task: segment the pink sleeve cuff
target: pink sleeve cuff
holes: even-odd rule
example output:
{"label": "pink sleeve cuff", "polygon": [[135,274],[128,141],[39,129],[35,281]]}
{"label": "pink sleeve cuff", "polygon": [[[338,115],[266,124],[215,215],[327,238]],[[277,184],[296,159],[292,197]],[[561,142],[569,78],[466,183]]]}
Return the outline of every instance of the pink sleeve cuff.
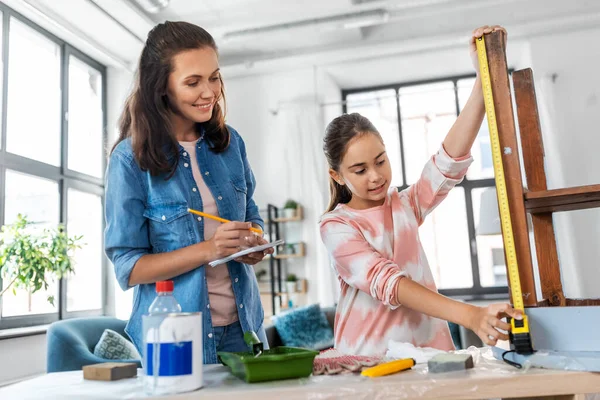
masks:
{"label": "pink sleeve cuff", "polygon": [[443,175],[450,178],[458,179],[465,175],[468,168],[473,161],[473,159],[470,153],[459,158],[454,158],[447,154],[442,144],[439,150],[434,157],[435,164]]}

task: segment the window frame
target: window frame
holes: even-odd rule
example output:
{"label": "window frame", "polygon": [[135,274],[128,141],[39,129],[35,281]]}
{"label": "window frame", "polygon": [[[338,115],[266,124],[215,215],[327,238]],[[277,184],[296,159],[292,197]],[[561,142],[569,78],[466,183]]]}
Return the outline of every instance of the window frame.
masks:
{"label": "window frame", "polygon": [[[107,164],[104,146],[107,142],[107,75],[105,66],[63,40],[54,35],[4,4],[0,2],[0,12],[2,12],[2,60],[3,64],[2,79],[2,98],[0,140],[0,227],[5,223],[5,188],[6,171],[11,170],[58,182],[60,208],[59,212],[60,222],[67,226],[68,216],[68,192],[69,188],[100,196],[103,209],[105,204],[104,185],[104,175]],[[7,152],[7,108],[8,104],[9,54],[10,21],[14,18],[59,46],[61,59],[60,82],[61,91],[60,166],[51,165]],[[69,60],[72,55],[99,72],[102,79],[102,147],[96,151],[102,151],[102,177],[91,176],[80,172],[68,169],[67,164],[68,160]],[[103,253],[101,259],[101,309],[67,312],[67,279],[61,279],[58,286],[57,311],[53,313],[2,317],[2,297],[0,297],[0,330],[46,325],[56,321],[75,317],[105,315],[107,310],[107,301],[108,261]],[[105,223],[103,218],[101,227],[104,231]],[[101,248],[105,248],[102,235]],[[3,281],[0,277],[0,288]],[[3,297],[11,294],[7,292]]]}
{"label": "window frame", "polygon": [[[469,288],[439,289],[440,293],[450,297],[467,300],[482,300],[505,299],[509,296],[508,286],[500,286],[486,287],[481,285],[478,256],[472,195],[472,190],[478,188],[495,187],[495,178],[489,178],[469,180],[466,176],[458,186],[463,188],[465,196],[465,201],[468,229],[473,286]],[[405,87],[444,82],[452,82],[454,87],[455,107],[457,116],[460,112],[460,107],[458,93],[458,81],[465,79],[471,79],[476,77],[474,73],[420,80],[409,81],[400,83],[345,89],[341,90],[343,113],[347,113],[347,96],[353,94],[393,89],[396,94],[396,108],[401,159],[402,179],[403,185],[399,188],[400,192],[408,187],[406,177],[405,152],[403,140],[401,111],[399,93],[400,89]],[[510,68],[509,73],[513,73]]]}

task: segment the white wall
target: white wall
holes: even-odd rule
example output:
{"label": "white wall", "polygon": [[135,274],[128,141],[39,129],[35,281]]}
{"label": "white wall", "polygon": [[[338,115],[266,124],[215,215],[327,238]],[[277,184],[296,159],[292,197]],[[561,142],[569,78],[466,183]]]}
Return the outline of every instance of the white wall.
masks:
{"label": "white wall", "polygon": [[[228,79],[224,75],[228,108],[227,121],[240,132],[246,143],[249,160],[257,179],[257,187],[254,197],[260,208],[265,209],[269,203],[282,208],[287,199],[291,198],[299,202],[304,208],[305,217],[303,223],[295,223],[285,226],[287,239],[291,242],[301,240],[307,243],[307,254],[305,258],[285,261],[288,271],[309,279],[309,301],[332,303],[331,290],[320,290],[319,265],[327,267],[322,260],[325,255],[316,229],[318,220],[326,205],[327,191],[326,171],[321,151],[323,133],[325,124],[324,115],[331,117],[331,110],[337,108],[335,115],[339,114],[340,89],[328,75],[314,67],[287,72]],[[324,181],[314,190],[309,190],[300,182],[316,183],[306,176],[312,174],[317,167]],[[300,128],[295,122],[301,109],[310,111],[308,116],[310,128]],[[337,103],[328,106],[321,110],[321,103]],[[314,159],[322,164],[318,167],[314,165]],[[294,135],[310,135],[310,137],[294,137]],[[309,147],[312,154],[305,153]]]}
{"label": "white wall", "polygon": [[[404,52],[394,55],[374,58],[367,55],[362,59],[324,66],[325,71],[330,74],[340,87],[344,89],[366,87],[388,84],[401,83],[468,74],[474,74],[474,70],[468,53],[468,48],[466,44],[458,46],[451,46],[421,51]],[[515,68],[523,67],[528,65],[528,42],[521,40],[510,41],[507,51],[507,59],[510,67]]]}
{"label": "white wall", "polygon": [[342,99],[341,88],[337,80],[333,78],[326,68],[317,68],[317,87],[320,92],[321,101],[320,106],[321,106],[322,118],[324,122],[324,127],[333,119],[342,113]]}
{"label": "white wall", "polygon": [[6,339],[0,340],[0,353],[2,356],[0,363],[0,386],[26,378],[35,375],[45,373],[46,369],[46,334],[10,339]]}
{"label": "white wall", "polygon": [[[227,122],[241,134],[245,141],[249,159],[255,174],[259,177],[255,199],[261,209],[266,206],[269,202],[278,206],[283,204],[287,198],[287,192],[291,183],[283,180],[286,175],[285,169],[289,166],[277,163],[277,156],[281,154],[285,136],[281,119],[276,115],[293,100],[301,98],[310,100],[314,95],[314,81],[312,68],[286,73],[230,79],[224,76],[227,104]],[[286,190],[282,190],[281,183]]]}
{"label": "white wall", "polygon": [[[543,131],[546,157],[546,168],[549,188],[567,187],[579,185],[596,184],[600,183],[600,161],[597,150],[600,146],[600,78],[597,73],[600,62],[600,47],[588,44],[600,40],[600,29],[531,38],[531,56],[539,104],[548,108],[542,115]],[[587,298],[600,297],[600,271],[598,264],[600,249],[597,245],[600,232],[600,209],[555,214],[555,229],[557,234],[563,282],[566,297]]]}

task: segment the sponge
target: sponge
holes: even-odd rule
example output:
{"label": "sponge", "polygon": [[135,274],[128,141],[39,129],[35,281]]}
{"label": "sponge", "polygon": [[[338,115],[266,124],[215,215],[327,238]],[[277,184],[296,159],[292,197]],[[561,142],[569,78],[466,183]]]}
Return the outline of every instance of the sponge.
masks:
{"label": "sponge", "polygon": [[97,364],[87,365],[82,368],[84,379],[89,380],[114,381],[121,379],[130,378],[137,376],[137,363],[106,362]]}
{"label": "sponge", "polygon": [[428,366],[429,372],[436,373],[464,370],[474,367],[473,357],[469,354],[455,354],[443,353],[435,356],[428,361]]}

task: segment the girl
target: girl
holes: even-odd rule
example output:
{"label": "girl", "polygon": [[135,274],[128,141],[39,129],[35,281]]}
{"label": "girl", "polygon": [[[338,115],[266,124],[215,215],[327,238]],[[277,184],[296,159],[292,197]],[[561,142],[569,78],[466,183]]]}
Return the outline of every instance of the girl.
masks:
{"label": "girl", "polygon": [[[224,122],[224,91],[218,63],[217,48],[210,34],[200,27],[184,22],[167,22],[158,25],[150,31],[140,58],[135,86],[125,105],[121,118],[119,140],[112,150],[106,175],[106,214],[105,251],[115,268],[116,278],[124,291],[134,286],[133,310],[126,331],[140,352],[143,344],[141,316],[146,313],[155,296],[155,282],[174,279],[174,294],[184,312],[203,312],[204,363],[217,363],[217,351],[243,351],[247,349],[243,339],[243,331],[256,331],[263,342],[267,344],[263,326],[263,312],[253,266],[266,255],[260,252],[214,268],[204,266],[209,262],[235,253],[241,248],[267,242],[249,232],[250,226],[262,227],[263,223],[253,198],[255,180],[247,158],[244,142],[238,133]],[[224,224],[194,216],[187,211],[188,207],[236,221]]]}
{"label": "girl", "polygon": [[[452,300],[437,293],[432,275],[418,237],[418,228],[427,216],[463,178],[471,162],[470,149],[477,135],[485,113],[481,83],[478,75],[470,98],[443,142],[440,149],[425,166],[420,179],[405,191],[398,192],[397,188],[390,188],[391,170],[382,139],[374,126],[364,117],[358,114],[343,115],[335,119],[328,125],[324,141],[324,151],[330,167],[331,203],[320,223],[322,239],[330,254],[341,286],[341,293],[335,319],[335,347],[346,353],[364,355],[383,355],[389,340],[412,343],[416,346],[450,350],[454,348],[446,320],[462,325],[474,331],[486,344],[493,345],[500,339],[507,340],[508,336],[497,329],[507,330],[511,327],[500,319],[506,316],[521,318],[519,313],[507,304],[494,304],[487,307],[479,307]],[[475,70],[479,72],[475,42],[476,38],[497,29],[505,33],[504,28],[484,26],[475,30],[471,39],[470,50]]]}

